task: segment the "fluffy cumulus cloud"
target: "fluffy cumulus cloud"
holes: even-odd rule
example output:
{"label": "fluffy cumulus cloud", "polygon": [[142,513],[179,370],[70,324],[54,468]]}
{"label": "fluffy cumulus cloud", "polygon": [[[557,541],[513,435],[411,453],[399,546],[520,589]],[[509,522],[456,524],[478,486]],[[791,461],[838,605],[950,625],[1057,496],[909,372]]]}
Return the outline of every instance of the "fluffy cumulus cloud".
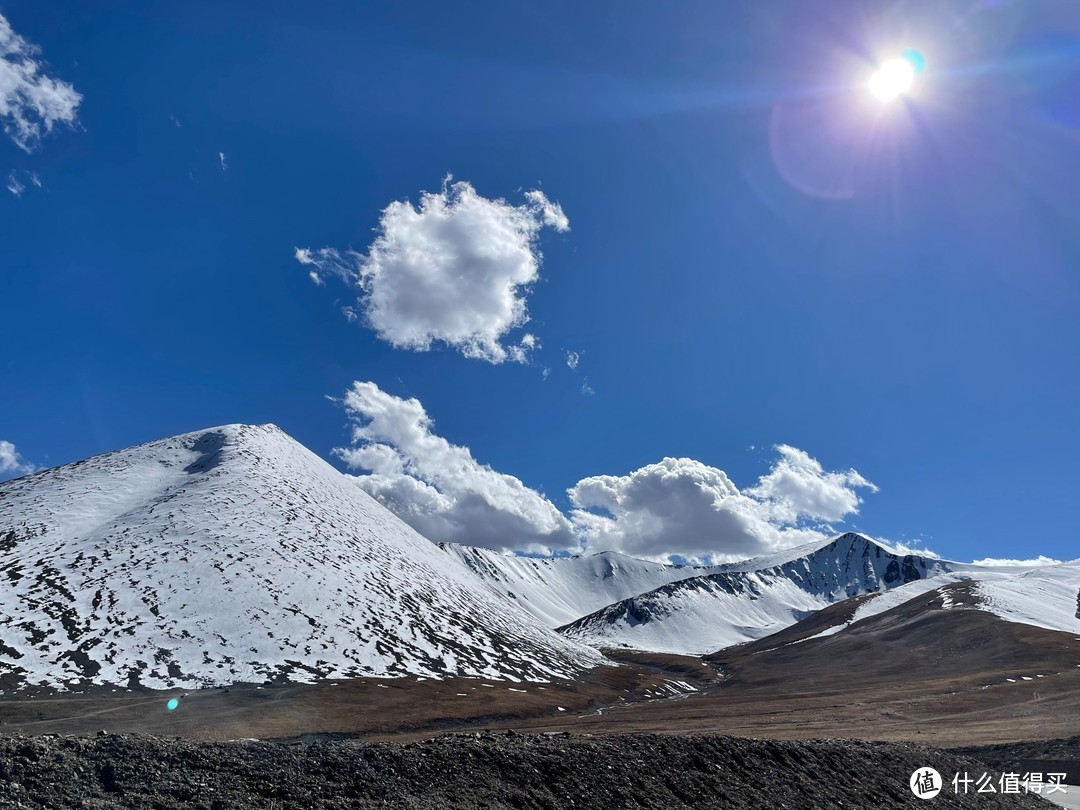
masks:
{"label": "fluffy cumulus cloud", "polygon": [[14,444],[8,441],[0,440],[0,477],[7,478],[13,476],[29,474],[35,471],[36,467],[28,462],[18,453]]}
{"label": "fluffy cumulus cloud", "polygon": [[689,458],[666,458],[622,476],[603,475],[584,479],[568,491],[573,507],[572,518],[591,550],[613,549],[637,556],[660,558],[674,557],[705,563],[720,562],[764,553],[826,538],[834,531],[829,524],[856,512],[860,501],[855,489],[875,487],[855,471],[829,472],[804,452],[782,444],[776,448],[780,458],[752,489],[739,490],[724,471]]}
{"label": "fluffy cumulus cloud", "polygon": [[500,473],[477,461],[468,448],[453,444],[434,433],[432,421],[418,400],[395,397],[369,382],[355,382],[342,402],[353,423],[352,444],[334,451],[351,469],[365,471],[352,478],[358,485],[431,540],[457,542],[503,550],[550,551],[579,549],[579,541],[568,520],[549,500],[511,475]]}
{"label": "fluffy cumulus cloud", "polygon": [[667,458],[624,475],[603,475],[585,478],[567,491],[572,507],[567,517],[547,498],[518,479],[478,462],[467,447],[453,444],[435,433],[433,423],[419,400],[394,397],[370,382],[355,382],[342,401],[352,423],[352,443],[334,451],[354,472],[354,482],[430,539],[508,550],[541,552],[559,550],[616,550],[643,557],[713,563],[746,557],[824,539],[834,532],[830,524],[856,512],[860,503],[856,489],[876,489],[856,471],[830,472],[802,451],[784,445],[777,448],[779,458],[755,486],[741,491],[723,470],[686,458]]}
{"label": "fluffy cumulus cloud", "polygon": [[834,534],[831,524],[859,511],[858,488],[877,489],[856,471],[830,472],[803,451],[786,445],[778,445],[779,459],[754,487],[740,490],[724,471],[690,458],[667,458],[626,475],[599,475],[584,479],[568,490],[573,507],[571,518],[592,550],[612,549],[639,556],[678,557],[704,563],[718,563],[820,540]]}
{"label": "fluffy cumulus cloud", "polygon": [[0,13],[0,116],[6,132],[18,146],[29,152],[42,137],[60,123],[73,124],[82,97],[72,85],[47,75],[37,47],[15,33],[7,19]]}
{"label": "fluffy cumulus cloud", "polygon": [[878,488],[855,471],[827,472],[819,462],[804,451],[782,444],[775,447],[781,458],[767,475],[761,478],[756,486],[745,493],[768,506],[773,521],[786,524],[795,522],[802,516],[827,522],[838,521],[857,511],[860,500],[856,490],[864,487],[875,493]]}
{"label": "fluffy cumulus cloud", "polygon": [[561,208],[538,190],[527,191],[521,204],[482,197],[469,182],[446,180],[439,193],[422,192],[418,208],[408,201],[394,201],[383,210],[375,238],[365,253],[324,249],[297,248],[295,256],[318,284],[333,276],[358,289],[358,314],[379,337],[396,348],[425,351],[440,343],[453,347],[466,356],[494,363],[510,360],[524,362],[536,344],[536,336],[528,335],[516,342],[507,343],[508,334],[528,322],[526,301],[531,285],[538,279],[541,257],[537,245],[539,234],[547,226],[559,231],[569,230],[569,221]]}

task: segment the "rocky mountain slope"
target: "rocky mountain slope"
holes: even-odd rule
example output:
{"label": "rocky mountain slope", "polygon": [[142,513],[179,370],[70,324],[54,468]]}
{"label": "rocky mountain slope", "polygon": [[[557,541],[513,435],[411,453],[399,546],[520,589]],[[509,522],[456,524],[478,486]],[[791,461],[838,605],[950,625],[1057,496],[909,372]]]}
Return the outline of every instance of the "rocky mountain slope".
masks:
{"label": "rocky mountain slope", "polygon": [[697,575],[706,569],[671,565],[643,560],[615,552],[607,552],[558,558],[538,558],[518,556],[485,549],[453,544],[442,544],[443,549],[459,559],[483,580],[495,597],[509,599],[551,628],[562,626],[609,605],[669,583]]}
{"label": "rocky mountain slope", "polygon": [[564,635],[597,644],[696,655],[770,635],[835,602],[948,573],[951,569],[948,563],[915,555],[898,555],[860,534],[848,533],[825,543],[814,544],[777,555],[728,566],[671,583],[608,606],[561,628]]}
{"label": "rocky mountain slope", "polygon": [[139,684],[157,687],[328,676],[469,675],[514,679],[547,679],[570,676],[603,660],[593,649],[539,627],[529,615],[493,597],[475,575],[402,522],[322,460],[274,426],[229,425],[144,444],[0,484],[0,687],[22,683],[77,687],[92,683]]}

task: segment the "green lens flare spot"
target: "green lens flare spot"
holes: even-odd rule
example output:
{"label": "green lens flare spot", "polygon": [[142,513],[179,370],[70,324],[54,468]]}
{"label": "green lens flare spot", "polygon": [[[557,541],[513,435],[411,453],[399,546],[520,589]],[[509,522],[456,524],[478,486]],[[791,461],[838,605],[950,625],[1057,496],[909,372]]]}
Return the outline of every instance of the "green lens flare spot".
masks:
{"label": "green lens flare spot", "polygon": [[167,703],[167,709],[170,711],[177,709],[179,705],[179,700],[176,698],[171,698]]}

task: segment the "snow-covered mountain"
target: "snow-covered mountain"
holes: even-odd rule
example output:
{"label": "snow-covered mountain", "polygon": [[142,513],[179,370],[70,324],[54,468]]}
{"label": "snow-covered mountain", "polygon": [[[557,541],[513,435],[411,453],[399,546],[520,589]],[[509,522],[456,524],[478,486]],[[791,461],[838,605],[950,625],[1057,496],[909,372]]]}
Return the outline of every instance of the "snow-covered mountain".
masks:
{"label": "snow-covered mountain", "polygon": [[642,560],[615,552],[608,552],[559,558],[537,558],[517,556],[484,549],[452,544],[441,544],[442,548],[460,560],[483,580],[494,596],[509,599],[551,628],[565,625],[609,605],[667,584],[699,574],[706,569],[670,565]]}
{"label": "snow-covered mountain", "polygon": [[612,646],[696,655],[770,635],[831,604],[862,594],[879,592],[970,567],[916,555],[897,554],[861,534],[847,533],[828,541],[811,544],[769,556],[718,567],[709,572],[676,581],[610,605],[561,628],[565,635],[600,646]]}
{"label": "snow-covered mountain", "polygon": [[326,463],[273,426],[230,425],[145,444],[0,484],[0,684],[83,685],[97,683],[189,686],[284,677],[296,680],[347,676],[462,675],[515,679],[569,678],[605,660],[595,648],[613,646],[698,655],[768,636],[854,596],[851,609],[825,613],[807,634],[830,635],[935,590],[948,605],[950,584],[969,579],[964,604],[1010,620],[1080,634],[1080,562],[1026,569],[981,567],[895,552],[858,533],[742,562],[706,569],[665,565],[610,552],[557,559],[534,559],[427,541]]}
{"label": "snow-covered mountain", "polygon": [[990,567],[897,553],[863,535],[849,532],[834,539],[708,570],[610,605],[559,629],[565,635],[595,645],[699,655],[772,635],[833,604],[860,597],[850,613],[816,633],[822,636],[840,632],[857,622],[894,608],[931,591],[940,591],[947,602],[949,585],[970,580],[970,605],[1008,620],[1056,630],[1080,633],[1080,561],[1036,568]]}
{"label": "snow-covered mountain", "polygon": [[299,680],[322,676],[467,675],[514,679],[568,677],[603,660],[593,649],[540,627],[530,615],[493,596],[468,568],[422,537],[326,463],[275,427],[230,425],[177,436],[48,470],[0,485],[0,674],[34,684],[137,683],[157,687],[258,680],[283,675]]}
{"label": "snow-covered mountain", "polygon": [[874,594],[858,603],[849,616],[807,637],[822,637],[838,633],[861,621],[884,613],[928,593],[935,594],[942,609],[950,609],[957,606],[952,585],[967,583],[962,606],[988,612],[1008,621],[1065,632],[1080,633],[1080,560],[1067,563],[1029,568],[986,567],[963,565],[961,570],[909,583],[891,590]]}

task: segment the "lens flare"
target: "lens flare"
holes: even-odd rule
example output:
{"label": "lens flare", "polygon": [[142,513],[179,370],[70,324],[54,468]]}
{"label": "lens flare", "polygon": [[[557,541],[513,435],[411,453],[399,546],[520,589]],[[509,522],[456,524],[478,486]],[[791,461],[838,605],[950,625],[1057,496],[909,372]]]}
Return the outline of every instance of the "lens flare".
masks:
{"label": "lens flare", "polygon": [[917,70],[907,58],[896,58],[885,61],[876,73],[869,79],[868,88],[873,96],[882,101],[890,101],[907,92],[911,87]]}
{"label": "lens flare", "polygon": [[918,50],[913,48],[908,48],[901,53],[901,58],[910,63],[913,69],[915,74],[920,74],[925,70],[926,64],[925,56]]}
{"label": "lens flare", "polygon": [[177,709],[179,705],[179,700],[176,698],[171,698],[167,703],[167,709],[170,711]]}

